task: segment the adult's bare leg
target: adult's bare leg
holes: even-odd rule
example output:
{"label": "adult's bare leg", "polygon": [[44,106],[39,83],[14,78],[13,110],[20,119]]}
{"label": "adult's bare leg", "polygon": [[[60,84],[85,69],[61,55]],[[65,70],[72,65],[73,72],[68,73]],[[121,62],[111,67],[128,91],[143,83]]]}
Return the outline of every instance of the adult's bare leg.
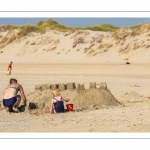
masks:
{"label": "adult's bare leg", "polygon": [[13,106],[15,109],[15,111],[19,112],[18,108],[21,101],[21,97],[22,96],[18,95],[16,96],[17,100],[15,104]]}

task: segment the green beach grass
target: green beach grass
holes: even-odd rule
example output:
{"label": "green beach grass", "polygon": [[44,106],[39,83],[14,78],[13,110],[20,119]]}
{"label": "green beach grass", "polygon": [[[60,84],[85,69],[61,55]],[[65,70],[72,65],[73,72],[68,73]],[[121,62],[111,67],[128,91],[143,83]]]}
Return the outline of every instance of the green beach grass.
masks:
{"label": "green beach grass", "polygon": [[63,25],[58,23],[52,19],[49,19],[45,21],[40,21],[35,25],[30,24],[18,26],[8,25],[6,25],[6,29],[8,30],[21,29],[26,29],[27,32],[32,32],[43,33],[47,30],[49,29],[50,30],[56,30],[61,32],[65,32],[79,30],[90,30],[95,31],[112,32],[116,32],[120,30],[121,29],[128,29],[133,30],[140,26],[138,25],[125,27],[123,28],[118,27],[108,24],[103,24],[95,26],[81,27],[79,27],[75,28]]}

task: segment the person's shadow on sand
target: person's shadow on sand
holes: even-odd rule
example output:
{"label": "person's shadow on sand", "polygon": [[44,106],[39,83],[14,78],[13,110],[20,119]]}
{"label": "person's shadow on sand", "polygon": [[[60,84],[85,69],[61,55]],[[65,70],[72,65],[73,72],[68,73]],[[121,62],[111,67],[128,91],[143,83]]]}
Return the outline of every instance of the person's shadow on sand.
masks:
{"label": "person's shadow on sand", "polygon": [[64,113],[68,112],[68,110],[66,109],[64,109]]}
{"label": "person's shadow on sand", "polygon": [[[25,112],[26,106],[24,105],[22,105],[18,108],[20,112]],[[36,107],[37,106],[33,105],[35,103],[30,103],[30,107],[35,109]],[[66,109],[64,109],[64,112],[67,113],[69,111]],[[31,105],[32,105],[32,106],[31,107]]]}

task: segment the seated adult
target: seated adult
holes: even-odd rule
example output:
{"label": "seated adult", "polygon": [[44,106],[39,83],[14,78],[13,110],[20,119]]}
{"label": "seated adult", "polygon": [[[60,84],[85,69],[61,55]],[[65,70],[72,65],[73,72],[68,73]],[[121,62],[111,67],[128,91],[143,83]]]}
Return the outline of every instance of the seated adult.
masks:
{"label": "seated adult", "polygon": [[[10,111],[8,112],[12,111],[19,112],[19,109],[18,108],[21,101],[21,99],[22,97],[25,107],[26,105],[26,97],[24,93],[23,87],[19,84],[18,83],[16,79],[12,78],[10,80],[10,84],[6,87],[3,98],[3,104],[7,112]],[[20,91],[21,96],[19,94],[18,96],[18,91]]]}

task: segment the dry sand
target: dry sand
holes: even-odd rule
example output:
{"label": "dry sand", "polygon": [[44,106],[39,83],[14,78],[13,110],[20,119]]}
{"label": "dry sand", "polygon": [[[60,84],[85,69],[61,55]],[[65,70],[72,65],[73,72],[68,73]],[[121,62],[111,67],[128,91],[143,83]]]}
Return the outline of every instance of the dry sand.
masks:
{"label": "dry sand", "polygon": [[[4,91],[11,77],[12,78],[16,78],[23,87],[29,103],[29,101],[34,101],[33,95],[37,92],[37,96],[39,93],[35,89],[35,85],[48,84],[69,83],[84,84],[85,88],[88,89],[90,82],[96,82],[98,88],[102,81],[107,83],[107,87],[116,100],[122,104],[117,106],[108,105],[100,107],[95,106],[91,107],[92,98],[90,101],[90,106],[85,109],[78,111],[69,112],[61,114],[54,114],[34,115],[28,112],[14,113],[8,114],[1,106],[0,115],[0,132],[150,132],[149,118],[150,100],[146,97],[150,96],[149,88],[150,82],[150,75],[149,50],[150,46],[149,43],[150,37],[149,24],[145,24],[133,32],[122,32],[115,34],[107,32],[77,31],[72,33],[68,32],[67,34],[52,30],[48,31],[44,34],[31,33],[21,37],[18,30],[7,32],[0,31],[0,99],[2,100]],[[14,61],[14,68],[10,76],[6,75],[7,66],[10,61]],[[130,65],[125,65],[126,61],[121,59],[125,57],[129,57]],[[50,101],[51,97],[47,98],[47,106]],[[73,97],[70,93],[71,102],[73,103]],[[75,104],[77,105],[77,100]]]}
{"label": "dry sand", "polygon": [[[38,65],[32,64],[28,65],[24,64],[16,64],[10,76],[5,75],[6,64],[1,64],[0,69],[1,79],[0,90],[3,94],[6,85],[8,84],[8,80],[12,77],[16,77],[23,86],[27,96],[30,92],[34,92],[35,85],[39,84],[76,82],[81,84],[84,83],[86,88],[88,88],[90,82],[94,82],[98,83],[102,82],[106,82],[108,88],[117,100],[124,105],[109,107],[98,108],[89,109],[78,112],[69,112],[62,114],[46,114],[37,116],[24,112],[17,114],[11,113],[10,115],[3,110],[0,111],[0,131],[3,132],[145,132],[150,131],[149,122],[149,116],[150,102],[147,96],[149,96],[149,88],[150,81],[149,77],[150,73],[149,69],[149,65],[105,65],[87,65],[83,64],[77,65],[59,64],[51,65]],[[2,93],[0,98],[2,99]]]}

